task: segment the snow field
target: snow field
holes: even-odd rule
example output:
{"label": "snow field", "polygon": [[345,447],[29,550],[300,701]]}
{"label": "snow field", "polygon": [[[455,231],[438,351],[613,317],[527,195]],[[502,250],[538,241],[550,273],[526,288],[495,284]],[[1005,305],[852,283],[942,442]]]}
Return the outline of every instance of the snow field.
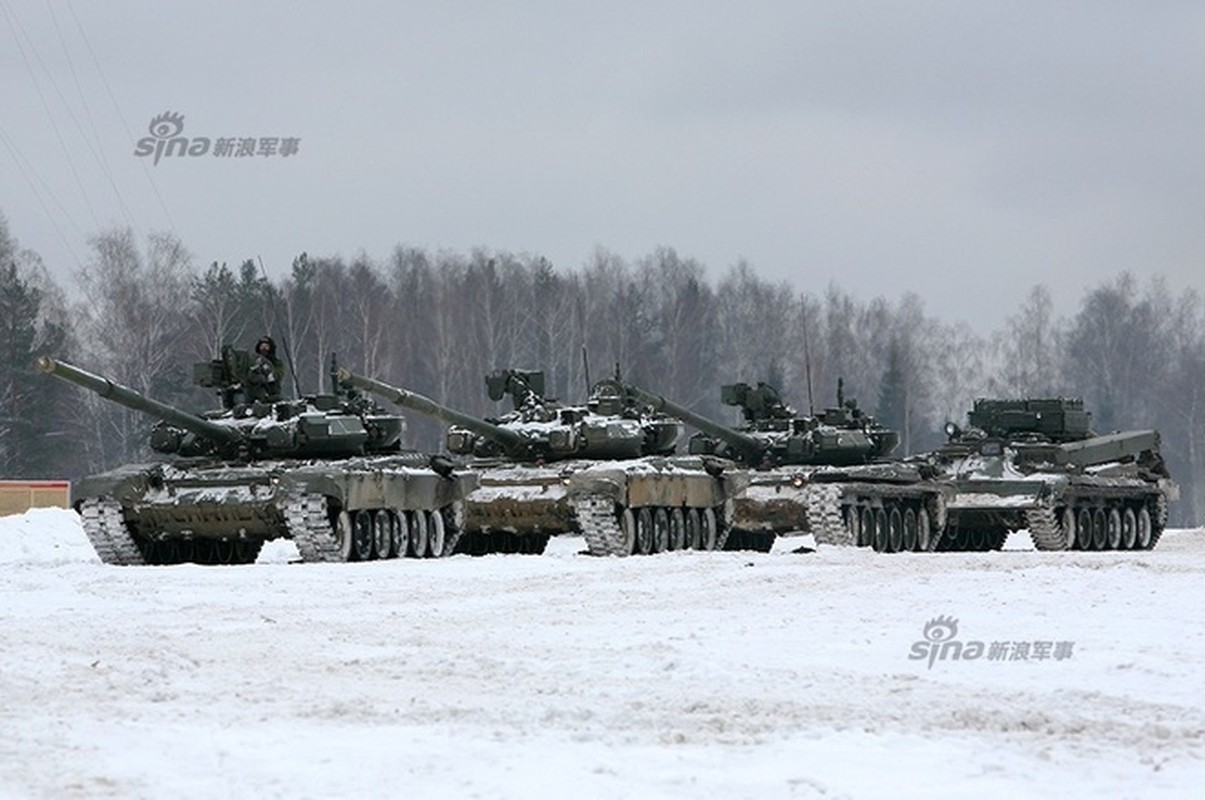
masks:
{"label": "snow field", "polygon": [[[780,540],[773,553],[673,553],[647,558],[601,559],[580,555],[581,539],[555,536],[544,556],[496,556],[344,565],[294,564],[291,543],[271,543],[252,567],[114,568],[96,561],[72,512],[45,510],[0,519],[0,626],[0,797],[385,797],[407,792],[449,797],[744,797],[1197,796],[1205,781],[1205,631],[1201,611],[1205,542],[1202,531],[1169,531],[1155,552],[1052,554],[1025,550],[1025,536],[1014,536],[1006,552],[891,556],[841,548],[791,554],[807,537]],[[1070,659],[909,659],[928,622],[940,616],[956,619],[958,642],[1072,642]]]}

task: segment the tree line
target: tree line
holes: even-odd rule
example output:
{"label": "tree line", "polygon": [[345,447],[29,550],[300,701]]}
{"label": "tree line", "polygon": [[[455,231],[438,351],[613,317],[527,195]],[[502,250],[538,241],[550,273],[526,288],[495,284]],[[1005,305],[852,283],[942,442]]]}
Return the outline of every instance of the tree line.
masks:
{"label": "tree line", "polygon": [[[976,396],[1083,396],[1098,432],[1151,427],[1160,430],[1168,466],[1182,488],[1184,501],[1173,508],[1173,524],[1195,524],[1205,509],[1205,402],[1205,309],[1197,292],[1173,293],[1159,277],[1142,284],[1128,273],[1086,290],[1075,315],[1057,317],[1047,288],[1036,286],[1000,329],[984,337],[962,322],[948,323],[927,314],[920,296],[862,299],[833,284],[816,294],[765,280],[743,261],[713,280],[704,265],[667,247],[631,261],[600,248],[577,270],[558,269],[543,257],[480,248],[464,253],[399,246],[384,260],[297,255],[286,276],[273,281],[256,261],[200,267],[178,238],[154,233],[141,243],[127,228],[104,231],[91,239],[87,263],[75,276],[72,298],[52,280],[37,254],[20,248],[0,215],[0,477],[77,477],[120,464],[149,459],[146,418],[35,372],[32,363],[42,353],[61,357],[160,400],[194,410],[211,407],[215,399],[192,384],[192,363],[213,358],[225,342],[248,348],[265,332],[276,338],[302,394],[329,390],[332,353],[341,364],[416,391],[471,414],[488,417],[505,410],[486,396],[483,375],[499,366],[543,369],[550,395],[569,402],[584,400],[590,383],[620,370],[624,378],[724,423],[736,424],[738,413],[720,404],[719,385],[737,381],[772,383],[802,413],[834,404],[838,380],[862,408],[901,433],[903,454],[939,446],[945,421],[962,421]],[[442,445],[441,425],[409,413],[410,445],[434,451]]]}

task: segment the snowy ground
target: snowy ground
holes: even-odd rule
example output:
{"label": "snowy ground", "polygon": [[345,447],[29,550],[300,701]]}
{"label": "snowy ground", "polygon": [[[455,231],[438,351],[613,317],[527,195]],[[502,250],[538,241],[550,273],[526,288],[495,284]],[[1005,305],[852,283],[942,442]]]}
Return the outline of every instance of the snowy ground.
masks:
{"label": "snowy ground", "polygon": [[[1205,532],[1173,531],[1150,553],[1038,554],[1014,536],[1006,553],[883,556],[850,549],[791,554],[807,538],[782,540],[774,553],[681,553],[626,560],[580,556],[581,540],[555,537],[546,554],[344,565],[291,565],[292,545],[274,542],[252,567],[114,568],[96,562],[72,513],[47,509],[0,519],[0,798],[103,797],[446,797],[705,798],[980,796],[1200,797],[1205,781]],[[941,615],[955,619],[964,656],[984,642],[979,658],[911,659],[928,622]],[[1029,646],[1029,659],[1014,659],[1018,643]]]}

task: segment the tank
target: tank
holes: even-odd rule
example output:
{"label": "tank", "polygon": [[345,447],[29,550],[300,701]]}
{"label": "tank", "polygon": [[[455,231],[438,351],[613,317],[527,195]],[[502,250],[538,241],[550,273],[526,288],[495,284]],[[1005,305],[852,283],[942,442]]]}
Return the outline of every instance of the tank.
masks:
{"label": "tank", "polygon": [[1061,398],[976,399],[964,430],[954,423],[946,423],[947,444],[933,453],[931,459],[957,490],[948,507],[949,523],[942,549],[999,550],[1010,533],[1027,528],[1036,550],[1109,550],[1150,549],[1156,545],[1166,524],[1169,502],[1179,499],[1179,489],[1169,475],[1161,455],[1159,434],[1153,430],[1124,431],[1100,435],[1091,430],[1091,416],[1080,399]]}
{"label": "tank", "polygon": [[811,532],[818,544],[871,546],[885,552],[905,550],[926,551],[935,547],[944,523],[948,488],[935,480],[937,470],[923,461],[890,459],[899,441],[898,435],[861,411],[855,400],[844,398],[843,385],[838,382],[837,405],[814,415],[801,415],[783,401],[777,389],[765,383],[738,383],[721,386],[721,402],[741,409],[744,424],[739,427],[726,426],[634,385],[626,388],[654,410],[666,412],[699,429],[690,442],[691,453],[723,456],[748,469],[747,488],[735,501],[733,538],[748,548],[770,550],[777,535]]}
{"label": "tank", "polygon": [[674,455],[681,425],[676,419],[644,409],[617,379],[595,383],[584,406],[562,405],[545,397],[542,372],[507,369],[486,376],[488,395],[496,402],[510,396],[513,409],[497,419],[482,419],[453,410],[419,394],[347,371],[340,372],[340,378],[399,405],[448,422],[447,447],[450,453],[470,459],[470,468],[479,474],[479,487],[466,498],[465,538],[508,536],[531,542],[523,552],[541,551],[552,533],[581,532],[592,555],[650,554],[673,549],[722,549],[731,526],[732,500],[742,488],[740,475],[728,468],[732,465],[720,458]]}
{"label": "tank", "polygon": [[194,365],[195,382],[218,392],[222,408],[200,414],[186,412],[64,362],[43,356],[36,364],[40,371],[84,387],[105,399],[156,418],[148,443],[163,459],[154,463],[126,465],[76,482],[71,499],[93,548],[105,563],[121,565],[196,563],[247,564],[255,561],[264,542],[280,538],[292,539],[303,561],[360,561],[383,558],[444,556],[455,550],[462,532],[463,499],[476,485],[476,476],[443,460],[401,450],[405,421],[348,387],[291,400],[277,400],[255,380],[252,354],[226,346],[218,359]]}

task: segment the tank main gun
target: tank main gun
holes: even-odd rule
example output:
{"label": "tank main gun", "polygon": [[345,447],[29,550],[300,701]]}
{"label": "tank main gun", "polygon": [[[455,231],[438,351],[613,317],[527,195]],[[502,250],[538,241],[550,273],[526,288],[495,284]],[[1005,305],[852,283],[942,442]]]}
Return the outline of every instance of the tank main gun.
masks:
{"label": "tank main gun", "polygon": [[754,437],[712,420],[665,398],[628,383],[624,383],[623,388],[629,395],[646,404],[654,410],[675,417],[709,435],[722,441],[737,451],[743,461],[754,462],[760,461],[766,450],[764,444]]}
{"label": "tank main gun", "polygon": [[[362,390],[373,393],[402,407],[436,418],[447,424],[459,426],[496,443],[509,455],[520,457],[528,451],[528,440],[515,432],[443,405],[423,395],[365,376],[357,374],[341,367],[337,371],[338,380],[352,385]],[[455,452],[459,448],[449,447]]]}
{"label": "tank main gun", "polygon": [[64,362],[56,360],[48,356],[41,356],[35,364],[41,372],[63,379],[87,389],[102,397],[134,410],[153,416],[162,421],[229,447],[243,444],[244,437],[239,431],[215,423],[143,395],[134,390]]}

